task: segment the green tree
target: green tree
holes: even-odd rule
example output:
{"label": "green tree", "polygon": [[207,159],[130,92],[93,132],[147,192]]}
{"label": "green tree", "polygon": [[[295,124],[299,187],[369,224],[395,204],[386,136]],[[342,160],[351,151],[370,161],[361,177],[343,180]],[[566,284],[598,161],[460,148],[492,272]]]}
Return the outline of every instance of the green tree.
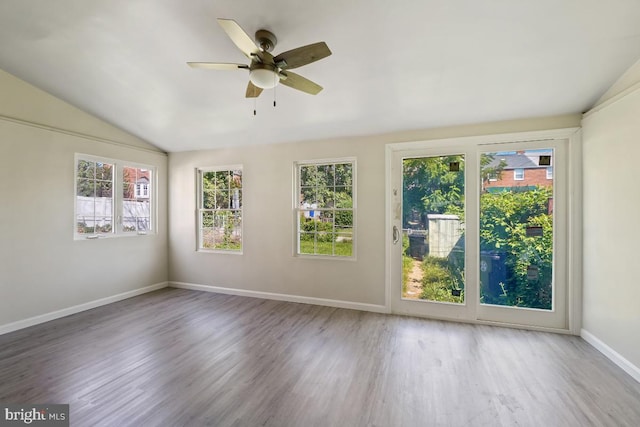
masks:
{"label": "green tree", "polygon": [[507,165],[506,161],[503,159],[495,163],[495,156],[488,154],[481,154],[480,164],[481,166],[481,172],[482,192],[486,191],[486,186],[490,179],[501,179],[502,172]]}
{"label": "green tree", "polygon": [[[426,226],[424,214],[454,214],[460,216],[463,220],[464,210],[464,157],[459,155],[450,156],[428,157],[405,159],[403,163],[403,228],[410,228],[411,223],[417,220],[424,227]],[[459,170],[452,170],[451,163],[458,163]]]}
{"label": "green tree", "polygon": [[112,197],[113,185],[113,165],[105,163],[83,160],[79,160],[77,166],[76,174],[77,184],[77,196],[90,197]]}
{"label": "green tree", "polygon": [[300,167],[300,178],[301,202],[311,204],[315,203],[319,209],[326,208],[348,208],[352,207],[352,184],[353,180],[351,163],[339,163],[335,164],[305,165]]}

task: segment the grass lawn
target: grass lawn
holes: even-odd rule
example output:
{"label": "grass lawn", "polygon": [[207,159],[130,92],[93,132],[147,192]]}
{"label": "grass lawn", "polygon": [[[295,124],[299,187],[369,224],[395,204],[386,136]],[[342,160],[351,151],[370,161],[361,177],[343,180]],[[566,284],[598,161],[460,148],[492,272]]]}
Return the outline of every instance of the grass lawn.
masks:
{"label": "grass lawn", "polygon": [[[310,254],[334,256],[352,256],[353,244],[352,242],[315,242],[312,240],[300,240],[300,254]],[[335,252],[333,251],[335,246]]]}
{"label": "grass lawn", "polygon": [[402,287],[403,297],[407,290],[407,284],[409,279],[409,275],[413,267],[413,260],[410,256],[402,255]]}

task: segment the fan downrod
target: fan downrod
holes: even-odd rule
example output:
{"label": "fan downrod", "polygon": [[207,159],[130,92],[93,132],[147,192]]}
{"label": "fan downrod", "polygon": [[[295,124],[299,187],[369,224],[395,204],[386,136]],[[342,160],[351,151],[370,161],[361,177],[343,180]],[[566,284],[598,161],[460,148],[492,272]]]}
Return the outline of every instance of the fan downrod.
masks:
{"label": "fan downrod", "polygon": [[276,36],[271,32],[267,30],[261,29],[255,32],[255,39],[259,47],[264,51],[269,52],[273,51],[274,47],[276,46],[277,42]]}

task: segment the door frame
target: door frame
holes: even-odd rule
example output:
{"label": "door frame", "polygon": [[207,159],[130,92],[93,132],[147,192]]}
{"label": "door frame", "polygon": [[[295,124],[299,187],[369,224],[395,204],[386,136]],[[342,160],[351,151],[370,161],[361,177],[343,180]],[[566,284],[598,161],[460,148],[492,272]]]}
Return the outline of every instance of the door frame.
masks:
{"label": "door frame", "polygon": [[[582,170],[581,128],[563,128],[559,129],[440,139],[395,143],[390,143],[385,146],[385,305],[387,312],[446,320],[455,320],[479,324],[488,324],[535,330],[539,330],[579,335],[581,326],[582,304]],[[429,315],[394,311],[392,304],[392,291],[394,270],[392,257],[393,239],[393,227],[397,211],[397,196],[392,195],[392,169],[394,154],[400,151],[407,152],[422,150],[435,153],[442,149],[449,153],[459,149],[461,154],[465,153],[465,162],[474,161],[476,155],[490,144],[552,141],[566,140],[566,192],[567,196],[566,205],[566,291],[565,327],[561,328],[521,325],[522,324],[483,320],[478,319],[479,302],[477,298],[477,292],[473,291],[465,297],[466,314],[442,315],[438,313]],[[466,185],[467,216],[476,215],[479,207],[477,190]],[[466,266],[469,279],[476,281],[478,260],[471,260]],[[468,251],[467,260],[478,251],[467,246]],[[466,157],[472,152],[476,154],[472,157]]]}

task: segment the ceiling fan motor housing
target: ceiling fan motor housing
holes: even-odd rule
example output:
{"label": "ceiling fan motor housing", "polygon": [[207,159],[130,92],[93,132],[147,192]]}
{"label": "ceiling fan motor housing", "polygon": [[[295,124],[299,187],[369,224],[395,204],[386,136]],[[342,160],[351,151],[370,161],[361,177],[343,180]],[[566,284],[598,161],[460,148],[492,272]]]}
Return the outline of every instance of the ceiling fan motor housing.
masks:
{"label": "ceiling fan motor housing", "polygon": [[276,36],[271,32],[267,30],[261,29],[255,33],[255,39],[259,47],[265,52],[269,52],[273,51],[274,47],[276,46],[277,42]]}

